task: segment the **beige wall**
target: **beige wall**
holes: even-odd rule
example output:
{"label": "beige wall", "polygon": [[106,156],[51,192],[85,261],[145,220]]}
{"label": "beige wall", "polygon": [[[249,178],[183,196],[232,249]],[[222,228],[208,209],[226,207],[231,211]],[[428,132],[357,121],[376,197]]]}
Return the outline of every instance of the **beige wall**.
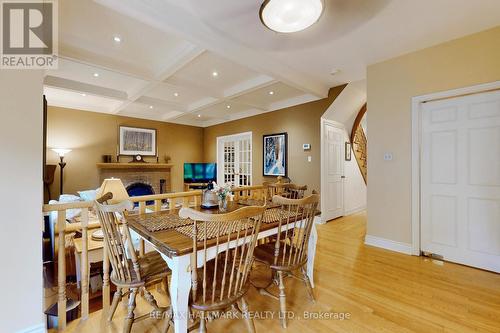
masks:
{"label": "beige wall", "polygon": [[[264,134],[288,132],[288,169],[289,177],[296,183],[308,185],[310,189],[320,190],[320,117],[340,93],[345,86],[340,86],[331,89],[328,98],[276,111],[205,128],[204,133],[204,154],[206,162],[216,162],[216,137],[251,131],[253,142],[253,184],[259,184],[266,180],[272,180],[276,178],[265,179],[262,175],[263,152],[262,142]],[[302,143],[311,143],[312,150],[303,152]],[[307,162],[307,156],[312,156],[312,162]]]}
{"label": "beige wall", "polygon": [[[368,234],[396,241],[411,243],[411,102],[411,98],[415,96],[500,80],[500,26],[493,29],[442,44],[380,63],[369,66],[367,75],[368,81],[368,99],[369,121],[368,170],[369,177],[368,194]],[[383,152],[393,152],[393,160],[389,162],[383,160]]]}
{"label": "beige wall", "polygon": [[[118,139],[118,126],[123,125],[157,129],[158,142],[160,161],[164,163],[164,156],[168,155],[174,165],[172,169],[172,191],[183,191],[183,162],[201,162],[203,158],[203,129],[198,127],[180,125],[169,123],[146,120],[56,107],[48,107],[47,148],[58,147],[69,148],[73,149],[65,158],[67,165],[64,170],[64,193],[73,193],[80,190],[96,188],[100,185],[96,163],[101,162],[103,154],[116,155]],[[57,198],[59,194],[59,167],[57,167],[55,181],[52,187],[52,196]],[[55,164],[59,161],[56,154],[48,148],[47,155],[47,163]],[[131,157],[123,157],[121,161],[129,161]]]}
{"label": "beige wall", "polygon": [[44,332],[42,277],[42,267],[41,240],[42,222],[41,205],[43,201],[42,188],[42,114],[43,74],[41,70],[9,70],[1,69],[0,74],[0,136],[2,144],[0,170],[2,177],[2,185],[0,189],[0,199],[5,204],[0,221],[1,235],[0,250],[2,261],[0,280],[2,291],[0,310],[0,332]]}

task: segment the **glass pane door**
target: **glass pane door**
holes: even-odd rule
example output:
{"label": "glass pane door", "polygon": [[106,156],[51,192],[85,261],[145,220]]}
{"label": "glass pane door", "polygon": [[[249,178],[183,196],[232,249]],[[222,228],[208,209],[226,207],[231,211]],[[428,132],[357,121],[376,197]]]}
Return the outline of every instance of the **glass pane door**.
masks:
{"label": "glass pane door", "polygon": [[235,186],[244,186],[251,185],[252,181],[252,137],[251,133],[243,133],[240,134],[217,138],[218,146],[217,144],[218,150],[217,154],[218,158],[218,182],[231,182]]}

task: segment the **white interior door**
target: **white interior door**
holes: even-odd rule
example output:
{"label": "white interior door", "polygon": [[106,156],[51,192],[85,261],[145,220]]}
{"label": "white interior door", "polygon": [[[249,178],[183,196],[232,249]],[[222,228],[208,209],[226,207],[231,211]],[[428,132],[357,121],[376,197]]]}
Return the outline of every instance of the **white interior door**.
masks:
{"label": "white interior door", "polygon": [[343,185],[344,171],[344,129],[333,123],[323,121],[323,133],[322,144],[323,148],[322,155],[322,191],[321,189],[322,201],[321,207],[322,215],[322,220],[325,222],[329,220],[337,218],[344,215],[344,189]]}
{"label": "white interior door", "polygon": [[252,181],[252,132],[237,134],[217,138],[217,183],[223,183],[230,182],[235,186],[246,186],[251,185]]}
{"label": "white interior door", "polygon": [[422,108],[421,195],[421,250],[440,255],[446,260],[493,271],[500,272],[500,92],[496,91],[425,103]]}

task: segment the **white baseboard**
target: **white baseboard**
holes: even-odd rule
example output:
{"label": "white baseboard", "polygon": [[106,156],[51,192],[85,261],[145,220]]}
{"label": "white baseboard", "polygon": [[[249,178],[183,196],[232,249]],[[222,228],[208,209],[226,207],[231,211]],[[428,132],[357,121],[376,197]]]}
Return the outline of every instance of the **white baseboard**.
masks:
{"label": "white baseboard", "polygon": [[364,206],[359,206],[359,207],[348,210],[347,209],[344,213],[344,216],[352,215],[360,212],[366,210],[366,205],[362,205]]}
{"label": "white baseboard", "polygon": [[365,235],[365,244],[368,245],[377,247],[409,255],[413,254],[412,253],[412,245],[408,243],[405,243],[391,240],[369,235]]}
{"label": "white baseboard", "polygon": [[45,323],[40,323],[40,324],[21,330],[17,331],[17,333],[43,333],[47,332],[46,328]]}

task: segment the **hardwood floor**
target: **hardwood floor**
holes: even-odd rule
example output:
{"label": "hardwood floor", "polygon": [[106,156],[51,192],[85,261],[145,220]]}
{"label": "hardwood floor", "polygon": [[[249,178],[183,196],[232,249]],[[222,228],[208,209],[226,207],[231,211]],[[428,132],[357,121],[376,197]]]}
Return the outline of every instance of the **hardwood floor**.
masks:
{"label": "hardwood floor", "polygon": [[[400,254],[363,245],[366,223],[366,214],[360,213],[318,226],[319,241],[315,269],[315,289],[316,303],[312,304],[308,299],[306,290],[300,281],[288,278],[286,282],[289,309],[295,312],[295,318],[290,320],[288,330],[282,330],[278,319],[255,319],[257,332],[410,332],[500,332],[500,275],[459,265]],[[127,306],[122,303],[112,324],[102,323],[100,312],[93,313],[86,322],[69,322],[67,332],[120,332]],[[252,288],[248,298],[250,311],[279,311],[279,302],[259,294]],[[246,332],[244,320],[219,319],[208,324],[208,332]],[[161,324],[151,318],[133,325],[132,332],[159,332]],[[326,319],[304,320],[304,311],[315,313],[325,313],[350,314],[348,319]],[[264,284],[269,275],[259,265],[252,274],[257,284]],[[137,310],[139,314],[149,311],[144,301],[139,299]],[[156,298],[167,303],[163,295]]]}

